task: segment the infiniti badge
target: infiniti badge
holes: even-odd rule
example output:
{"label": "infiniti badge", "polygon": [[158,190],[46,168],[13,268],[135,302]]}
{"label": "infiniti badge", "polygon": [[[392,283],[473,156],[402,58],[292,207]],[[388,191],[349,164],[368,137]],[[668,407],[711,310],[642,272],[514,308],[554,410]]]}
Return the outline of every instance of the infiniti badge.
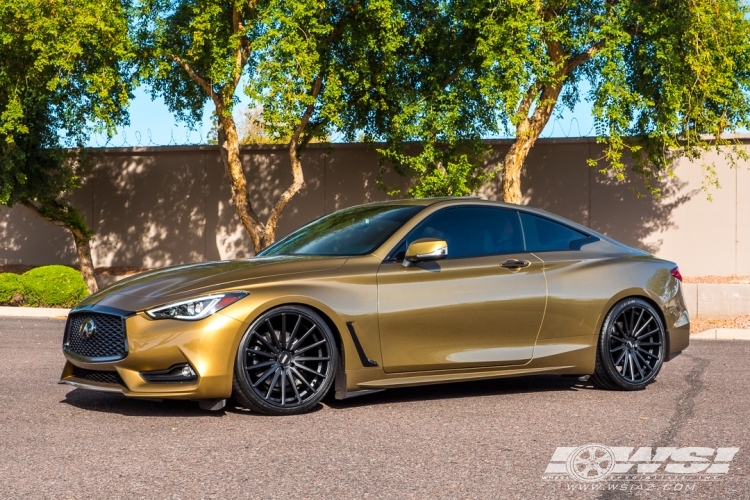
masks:
{"label": "infiniti badge", "polygon": [[78,329],[79,335],[85,340],[89,340],[94,334],[96,330],[96,324],[92,318],[87,318],[82,321]]}

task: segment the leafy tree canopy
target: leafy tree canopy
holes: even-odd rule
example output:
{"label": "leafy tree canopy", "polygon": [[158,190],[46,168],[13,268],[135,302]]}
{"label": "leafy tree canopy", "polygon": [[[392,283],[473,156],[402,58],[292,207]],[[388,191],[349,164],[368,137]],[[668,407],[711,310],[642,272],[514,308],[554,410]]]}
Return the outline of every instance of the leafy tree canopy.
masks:
{"label": "leafy tree canopy", "polygon": [[[524,159],[552,115],[585,99],[592,103],[597,135],[605,145],[603,157],[590,160],[604,172],[612,169],[620,180],[626,175],[626,158],[633,158],[633,171],[643,176],[653,193],[659,192],[648,180],[670,173],[675,158],[683,155],[695,160],[710,148],[731,145],[725,134],[749,127],[750,24],[747,5],[740,0],[638,1],[585,0],[474,0],[448,1],[401,2],[408,40],[401,50],[397,68],[391,80],[397,92],[383,99],[379,114],[369,116],[367,130],[370,137],[389,141],[382,155],[393,163],[396,171],[419,176],[411,194],[460,194],[477,189],[489,173],[502,172],[504,200],[519,203],[522,199],[520,180]],[[502,162],[486,171],[481,169],[482,156],[477,139],[507,133],[516,139]],[[402,154],[408,141],[424,141],[421,153]],[[729,147],[721,149],[732,162],[741,151]]]}
{"label": "leafy tree canopy", "polygon": [[[63,148],[80,146],[92,131],[114,132],[116,125],[127,121],[126,105],[131,96],[131,82],[128,76],[128,64],[133,55],[128,35],[125,5],[113,0],[30,0],[24,1],[0,0],[0,153],[0,204],[9,206],[22,203],[47,219],[73,231],[80,259],[87,257],[89,265],[88,242],[91,235],[82,217],[65,199],[64,194],[80,185],[82,158],[78,153]],[[96,287],[92,273],[87,279],[90,288]]]}
{"label": "leafy tree canopy", "polygon": [[[281,0],[236,1],[180,0],[143,0],[139,6],[135,29],[141,52],[140,76],[151,85],[155,95],[161,95],[175,114],[188,122],[198,119],[207,99],[213,102],[217,119],[217,138],[230,182],[235,209],[258,251],[273,242],[279,217],[288,203],[305,184],[300,155],[311,140],[323,140],[334,130],[348,127],[347,110],[353,102],[368,103],[372,92],[385,93],[385,80],[369,70],[374,67],[389,69],[393,64],[393,52],[399,41],[398,29],[403,22],[391,0],[356,1],[352,0],[300,0],[292,2]],[[264,200],[272,207],[266,221],[261,220],[248,195],[248,184],[239,153],[240,138],[232,113],[237,101],[236,93],[241,81],[248,82],[243,90],[263,112],[263,131],[274,141],[286,141],[294,180],[276,200]]]}

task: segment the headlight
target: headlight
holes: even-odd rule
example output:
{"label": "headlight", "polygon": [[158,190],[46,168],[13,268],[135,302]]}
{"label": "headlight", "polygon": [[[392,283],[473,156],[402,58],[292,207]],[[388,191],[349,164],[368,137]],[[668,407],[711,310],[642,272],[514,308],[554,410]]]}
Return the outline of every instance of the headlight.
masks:
{"label": "headlight", "polygon": [[228,293],[210,295],[182,301],[169,304],[145,311],[147,315],[154,319],[199,320],[209,316],[248,295],[248,292],[232,292]]}

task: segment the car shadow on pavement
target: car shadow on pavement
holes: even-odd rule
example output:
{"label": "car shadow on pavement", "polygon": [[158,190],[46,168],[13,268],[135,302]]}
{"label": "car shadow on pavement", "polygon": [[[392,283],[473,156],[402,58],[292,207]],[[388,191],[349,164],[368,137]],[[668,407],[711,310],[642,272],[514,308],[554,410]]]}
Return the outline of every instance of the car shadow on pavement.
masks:
{"label": "car shadow on pavement", "polygon": [[[240,414],[250,417],[268,417],[261,414],[251,412],[243,408],[230,398],[223,409],[218,411],[201,410],[196,401],[182,400],[151,400],[139,398],[129,398],[119,394],[114,394],[78,389],[72,389],[60,403],[71,405],[82,410],[109,413],[115,413],[126,416],[183,417],[221,417],[228,413]],[[306,413],[312,413],[322,410],[324,406],[318,405]]]}
{"label": "car shadow on pavement", "polygon": [[74,389],[66,394],[65,398],[59,403],[67,404],[83,410],[119,414],[126,416],[168,416],[191,417],[223,417],[226,411],[208,411],[200,409],[197,402],[184,400],[149,400],[130,398],[120,395],[80,389]]}
{"label": "car shadow on pavement", "polygon": [[597,390],[590,382],[574,377],[547,375],[540,375],[465,382],[459,382],[390,389],[382,392],[370,394],[343,400],[335,400],[331,392],[323,402],[334,409],[372,405],[434,400],[496,396],[521,393],[556,392],[567,390],[577,391],[582,390]]}
{"label": "car shadow on pavement", "polygon": [[[334,410],[374,405],[433,400],[498,396],[522,393],[529,393],[589,390],[597,390],[590,382],[581,380],[576,377],[542,375],[533,376],[450,383],[391,389],[381,392],[343,400],[336,400],[332,389],[323,400],[323,405],[318,405],[309,412],[321,411],[326,406]],[[228,398],[226,407],[219,411],[208,411],[199,409],[197,402],[184,400],[153,400],[129,398],[122,395],[76,389],[72,389],[60,403],[71,405],[82,410],[109,413],[117,413],[125,416],[182,417],[221,417],[229,413],[241,414],[250,417],[265,417],[244,409],[232,400]]]}

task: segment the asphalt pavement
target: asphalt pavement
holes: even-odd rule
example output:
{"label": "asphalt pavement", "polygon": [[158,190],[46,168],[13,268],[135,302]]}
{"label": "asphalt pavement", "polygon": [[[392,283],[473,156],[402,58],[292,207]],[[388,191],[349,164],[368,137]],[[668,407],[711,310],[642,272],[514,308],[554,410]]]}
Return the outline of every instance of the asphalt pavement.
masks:
{"label": "asphalt pavement", "polygon": [[[328,401],[309,414],[282,418],[256,415],[230,405],[224,412],[203,412],[192,402],[156,402],[131,400],[119,395],[91,392],[56,383],[65,362],[60,349],[64,321],[29,318],[0,318],[0,498],[254,498],[325,499],[444,498],[448,499],[563,498],[750,498],[750,341],[694,341],[685,353],[665,365],[656,382],[643,391],[627,393],[598,390],[574,378],[540,376],[394,390],[344,401]],[[704,449],[740,448],[729,461],[727,474],[665,474],[592,482],[550,476],[546,472],[558,447],[571,449],[591,442],[615,449],[698,447],[685,467],[714,460]]]}

